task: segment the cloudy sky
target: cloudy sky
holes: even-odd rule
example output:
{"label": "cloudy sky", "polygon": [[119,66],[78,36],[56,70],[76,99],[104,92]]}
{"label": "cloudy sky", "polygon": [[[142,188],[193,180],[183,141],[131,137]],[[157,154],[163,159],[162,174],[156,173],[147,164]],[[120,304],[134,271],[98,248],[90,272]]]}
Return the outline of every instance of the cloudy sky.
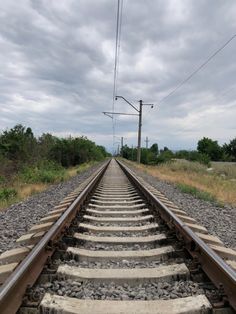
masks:
{"label": "cloudy sky", "polygon": [[[103,115],[101,111],[110,111],[112,107],[113,77],[117,0],[0,0],[0,131],[20,123],[32,127],[37,136],[46,131],[59,136],[76,135],[85,135],[108,148],[112,146],[112,134],[111,119]],[[136,105],[139,99],[156,104],[155,108],[144,107],[143,128],[143,139],[148,136],[151,143],[155,142],[173,149],[186,148],[194,148],[199,138],[207,136],[224,143],[236,136],[236,38],[200,72],[175,93],[160,104],[160,100],[164,97],[231,37],[236,33],[236,0],[230,0],[145,0],[124,0],[118,83],[118,92]],[[137,145],[137,117],[118,117],[116,123],[116,136],[124,136],[125,143]],[[120,100],[115,102],[115,111],[133,112],[131,108]]]}

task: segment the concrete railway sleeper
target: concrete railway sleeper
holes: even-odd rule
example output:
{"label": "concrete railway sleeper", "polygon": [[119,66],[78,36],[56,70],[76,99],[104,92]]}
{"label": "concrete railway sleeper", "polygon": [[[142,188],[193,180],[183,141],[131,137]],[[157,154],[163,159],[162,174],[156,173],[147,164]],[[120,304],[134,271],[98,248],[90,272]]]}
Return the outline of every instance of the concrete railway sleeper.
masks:
{"label": "concrete railway sleeper", "polygon": [[88,180],[55,208],[25,235],[17,240],[21,247],[3,253],[0,257],[0,284],[0,314],[22,313],[29,314],[50,313],[71,314],[75,313],[84,314],[116,314],[127,313],[131,314],[180,313],[232,313],[236,308],[236,275],[234,270],[236,257],[235,251],[225,248],[219,238],[209,235],[205,228],[199,225],[183,211],[169,201],[160,193],[137,177],[122,163],[113,159],[106,163]]}

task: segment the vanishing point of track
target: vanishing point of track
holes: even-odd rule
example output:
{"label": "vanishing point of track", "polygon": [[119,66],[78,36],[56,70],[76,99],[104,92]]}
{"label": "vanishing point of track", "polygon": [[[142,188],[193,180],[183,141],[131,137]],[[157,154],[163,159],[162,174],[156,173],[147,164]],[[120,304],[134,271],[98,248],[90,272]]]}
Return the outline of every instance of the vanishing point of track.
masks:
{"label": "vanishing point of track", "polygon": [[[3,253],[0,257],[0,262],[4,262],[7,275],[0,289],[0,314],[16,313],[20,307],[20,313],[105,313],[110,314],[127,313],[131,314],[138,313],[210,313],[216,309],[222,313],[230,308],[236,310],[236,272],[222,257],[229,257],[235,260],[234,252],[226,249],[218,238],[207,234],[206,229],[198,224],[183,211],[177,208],[151,187],[143,182],[122,163],[113,159],[104,164],[93,176],[69,196],[18,241],[23,246]],[[41,295],[35,298],[35,291],[44,291]],[[210,288],[207,296],[205,286],[210,284]],[[84,284],[87,290],[82,289]]]}

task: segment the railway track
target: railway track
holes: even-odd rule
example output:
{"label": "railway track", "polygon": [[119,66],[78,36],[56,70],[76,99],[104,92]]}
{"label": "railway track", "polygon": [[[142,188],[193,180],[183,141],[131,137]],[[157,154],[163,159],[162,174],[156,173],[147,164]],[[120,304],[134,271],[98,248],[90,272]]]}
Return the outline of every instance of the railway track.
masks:
{"label": "railway track", "polygon": [[0,279],[3,283],[0,289],[0,314],[16,313],[19,308],[19,313],[71,313],[105,313],[110,314],[127,313],[131,314],[146,313],[213,313],[228,313],[236,309],[236,272],[222,259],[236,260],[235,251],[225,248],[219,239],[208,234],[206,229],[198,224],[157,191],[138,178],[124,165],[113,159],[102,167],[76,191],[72,193],[60,204],[18,241],[23,246],[3,253],[0,257],[6,272],[0,270]]}

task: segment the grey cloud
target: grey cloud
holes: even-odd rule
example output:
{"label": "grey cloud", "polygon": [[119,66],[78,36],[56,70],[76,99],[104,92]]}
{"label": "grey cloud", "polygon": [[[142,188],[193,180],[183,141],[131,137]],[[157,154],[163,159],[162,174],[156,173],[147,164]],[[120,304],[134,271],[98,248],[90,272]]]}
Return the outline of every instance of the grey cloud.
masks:
{"label": "grey cloud", "polygon": [[[101,144],[111,147],[112,139],[111,121],[100,112],[112,109],[112,99],[116,13],[116,1],[74,0],[47,1],[43,0],[23,0],[20,4],[13,0],[0,0],[1,5],[0,20],[0,67],[0,130],[20,122],[31,127],[39,134],[47,131],[60,135],[86,135]],[[235,16],[236,12],[236,4],[234,0],[198,1],[191,0],[145,1],[124,0],[120,63],[118,79],[118,93],[128,98],[136,104],[139,99],[156,104],[176,86],[234,33],[236,28]],[[236,135],[235,119],[236,107],[235,98],[236,88],[235,79],[236,65],[235,61],[236,49],[235,40],[187,84],[153,110],[144,108],[143,136],[148,135],[152,142],[157,141],[172,148],[193,148],[200,137],[209,135],[223,143]],[[126,143],[136,145],[137,121],[135,117],[117,117],[116,128],[117,135],[126,137]],[[120,100],[115,103],[115,110],[128,112],[133,110]]]}

